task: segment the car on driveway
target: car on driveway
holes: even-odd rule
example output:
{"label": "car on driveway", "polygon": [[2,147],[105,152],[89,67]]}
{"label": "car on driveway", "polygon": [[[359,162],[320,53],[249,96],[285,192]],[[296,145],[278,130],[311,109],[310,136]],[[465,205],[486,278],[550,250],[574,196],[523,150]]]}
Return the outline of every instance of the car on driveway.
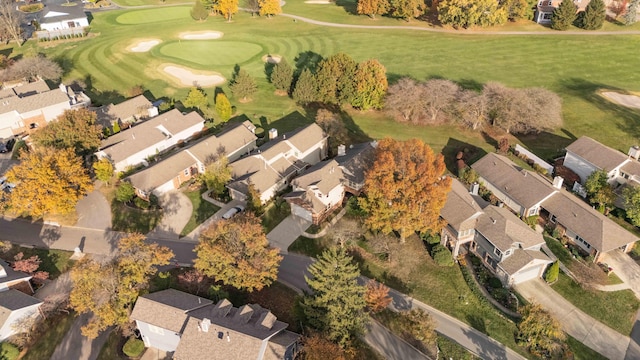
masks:
{"label": "car on driveway", "polygon": [[225,219],[229,219],[238,213],[242,212],[245,208],[243,207],[245,206],[239,205],[229,209],[229,210],[222,215],[222,218]]}

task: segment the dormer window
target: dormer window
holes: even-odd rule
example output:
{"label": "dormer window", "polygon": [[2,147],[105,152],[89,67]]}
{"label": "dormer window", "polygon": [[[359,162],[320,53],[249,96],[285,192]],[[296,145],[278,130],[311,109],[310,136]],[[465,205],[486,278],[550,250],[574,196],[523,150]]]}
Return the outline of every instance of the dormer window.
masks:
{"label": "dormer window", "polygon": [[502,253],[498,248],[494,248],[494,254],[498,256],[499,258],[502,254]]}

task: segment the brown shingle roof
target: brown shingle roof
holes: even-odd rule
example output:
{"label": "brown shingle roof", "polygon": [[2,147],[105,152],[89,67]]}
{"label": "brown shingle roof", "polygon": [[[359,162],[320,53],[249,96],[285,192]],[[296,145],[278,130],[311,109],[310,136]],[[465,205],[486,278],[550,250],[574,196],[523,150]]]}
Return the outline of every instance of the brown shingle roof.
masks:
{"label": "brown shingle roof", "polygon": [[499,263],[499,265],[507,274],[512,275],[514,274],[533,261],[537,259],[546,261],[551,263],[551,261],[546,255],[539,251],[535,250],[530,250],[516,249],[513,254],[508,257]]}
{"label": "brown shingle roof", "polygon": [[184,324],[188,317],[187,313],[192,310],[208,305],[212,304],[211,300],[172,289],[169,289],[153,293],[139,297],[130,316],[131,319],[140,321],[178,333],[182,331]]}
{"label": "brown shingle roof", "polygon": [[344,179],[356,184],[363,184],[365,179],[365,171],[371,167],[375,159],[375,145],[369,142],[367,143],[357,144],[347,149],[345,155],[336,157],[335,159],[343,170]]}
{"label": "brown shingle roof", "polygon": [[294,185],[300,188],[305,189],[311,186],[317,187],[318,190],[323,194],[327,194],[338,185],[340,185],[343,174],[341,169],[335,160],[328,160],[319,163],[311,167],[304,172],[305,173],[292,181]]}
{"label": "brown shingle roof", "polygon": [[25,113],[41,109],[46,107],[63,103],[69,103],[70,100],[67,94],[58,89],[54,89],[48,91],[23,97],[14,96],[5,98],[0,100],[0,114],[2,114],[13,111],[20,113]]}
{"label": "brown shingle roof", "polygon": [[536,173],[522,170],[505,157],[493,153],[489,153],[471,166],[484,180],[490,183],[518,203],[526,208],[529,208],[551,195],[556,190],[549,182]]}
{"label": "brown shingle roof", "polygon": [[204,120],[200,115],[195,112],[190,113],[186,116],[179,111],[175,109],[157,116],[149,120],[141,122],[130,128],[112,136],[104,140],[101,145],[101,150],[109,156],[111,160],[117,163],[141,151],[161,142],[167,138],[200,123],[204,124]]}
{"label": "brown shingle roof", "polygon": [[447,200],[441,211],[442,218],[455,229],[458,231],[472,229],[475,223],[474,219],[478,217],[482,212],[480,207],[461,182],[456,179],[452,179],[452,185],[451,190],[447,195]]}
{"label": "brown shingle roof", "polygon": [[597,168],[609,171],[622,164],[629,157],[621,152],[604,145],[587,136],[583,136],[566,147],[566,150],[572,152],[592,164]]}
{"label": "brown shingle roof", "polygon": [[301,335],[287,330],[285,330],[273,336],[269,341],[267,349],[265,352],[263,360],[281,360],[285,358],[286,349],[300,339]]}
{"label": "brown shingle roof", "polygon": [[559,223],[574,232],[596,249],[601,252],[607,252],[627,244],[638,240],[638,238],[575,196],[564,191],[561,191],[543,202],[542,207],[554,215]]}
{"label": "brown shingle roof", "polygon": [[126,120],[134,116],[144,112],[148,109],[152,107],[152,103],[142,95],[126,100],[116,105],[112,104],[103,106],[97,110],[98,122],[104,125],[112,122],[116,120]]}
{"label": "brown shingle roof", "polygon": [[150,192],[159,186],[166,183],[178,175],[178,173],[197,163],[195,158],[186,151],[181,151],[161,161],[154,164],[143,170],[128,177],[129,180],[133,186],[146,192]]}
{"label": "brown shingle roof", "polygon": [[625,173],[633,176],[635,181],[640,181],[640,162],[632,158],[621,167],[621,171],[625,172]]}
{"label": "brown shingle roof", "polygon": [[24,97],[32,95],[49,91],[50,89],[44,80],[40,80],[34,82],[28,83],[18,86],[12,88],[8,88],[0,90],[0,99],[9,97],[17,95],[19,97]]}
{"label": "brown shingle roof", "polygon": [[507,209],[493,206],[489,206],[484,209],[484,214],[479,217],[476,226],[476,230],[499,249],[504,252],[516,244],[525,249],[544,243],[544,240],[541,234],[537,233]]}

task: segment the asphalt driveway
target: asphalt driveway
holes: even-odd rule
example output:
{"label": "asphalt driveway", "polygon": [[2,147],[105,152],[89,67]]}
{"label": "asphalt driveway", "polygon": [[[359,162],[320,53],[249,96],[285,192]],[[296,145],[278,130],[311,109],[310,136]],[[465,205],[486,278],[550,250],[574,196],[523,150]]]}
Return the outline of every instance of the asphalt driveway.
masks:
{"label": "asphalt driveway", "polygon": [[110,205],[97,187],[96,189],[78,202],[76,206],[76,210],[78,214],[78,221],[75,226],[92,229],[107,230],[111,229],[111,224],[112,218]]}
{"label": "asphalt driveway", "polygon": [[538,303],[551,313],[561,324],[565,332],[599,353],[611,360],[621,360],[625,358],[625,355],[630,342],[630,338],[619,333],[597,321],[577,308],[572,304],[557,293],[548,285],[540,279],[536,279],[516,285],[516,290],[529,301]]}
{"label": "asphalt driveway", "polygon": [[271,231],[267,235],[270,245],[275,248],[279,248],[281,252],[286,253],[288,248],[298,237],[302,235],[305,230],[309,228],[311,222],[296,216],[290,215],[286,218]]}

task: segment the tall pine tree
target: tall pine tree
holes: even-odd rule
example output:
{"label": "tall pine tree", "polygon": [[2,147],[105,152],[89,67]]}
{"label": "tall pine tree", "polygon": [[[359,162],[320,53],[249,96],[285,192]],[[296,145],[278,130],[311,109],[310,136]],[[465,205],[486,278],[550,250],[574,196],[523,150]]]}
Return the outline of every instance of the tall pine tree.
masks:
{"label": "tall pine tree", "polygon": [[270,81],[274,85],[278,92],[286,94],[290,92],[294,74],[294,70],[288,63],[285,58],[281,58],[280,62],[275,66],[271,75]]}
{"label": "tall pine tree", "polygon": [[315,77],[309,69],[305,69],[300,75],[295,85],[295,88],[292,94],[293,99],[298,103],[302,104],[306,104],[317,100],[317,90],[316,86]]}
{"label": "tall pine tree", "polygon": [[559,6],[554,10],[551,21],[551,25],[552,29],[565,31],[572,25],[575,20],[577,16],[577,8],[572,0],[563,0]]}
{"label": "tall pine tree", "polygon": [[582,18],[581,25],[582,28],[588,30],[596,30],[602,28],[606,15],[606,8],[605,3],[601,0],[591,0],[585,9],[584,14]]}
{"label": "tall pine tree", "polygon": [[365,287],[358,284],[357,279],[361,273],[343,248],[334,248],[325,251],[319,256],[318,261],[311,265],[308,270],[312,277],[305,279],[313,294],[304,298],[302,303],[305,316],[311,325],[326,333],[328,338],[345,347],[353,337],[362,332],[366,318],[364,311],[366,304],[364,295],[366,291]]}
{"label": "tall pine tree", "polygon": [[240,69],[235,76],[231,85],[230,86],[233,95],[246,101],[257,91],[257,86],[255,81],[244,69]]}

